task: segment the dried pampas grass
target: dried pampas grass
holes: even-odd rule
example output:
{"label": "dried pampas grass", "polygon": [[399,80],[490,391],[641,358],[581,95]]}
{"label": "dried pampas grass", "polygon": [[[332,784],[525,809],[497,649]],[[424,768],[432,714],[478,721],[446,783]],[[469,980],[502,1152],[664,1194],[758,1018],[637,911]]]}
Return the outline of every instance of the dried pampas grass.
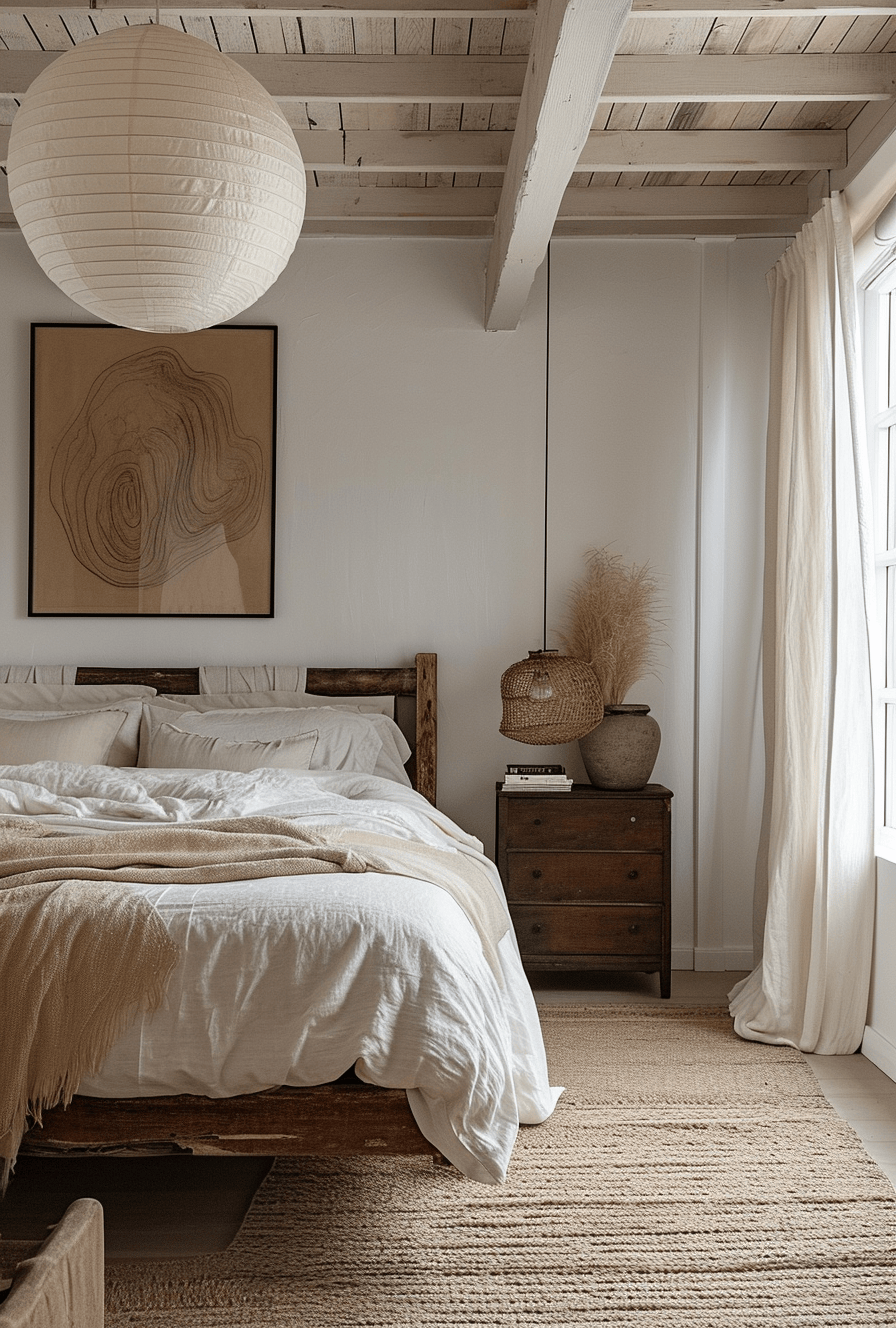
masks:
{"label": "dried pampas grass", "polygon": [[626,566],[621,556],[601,547],[586,552],[586,575],[572,587],[569,599],[569,629],[561,638],[566,653],[589,661],[595,671],[605,705],[619,705],[637,681],[655,670],[657,663],[658,631],[664,624],[658,613],[659,583],[647,564]]}

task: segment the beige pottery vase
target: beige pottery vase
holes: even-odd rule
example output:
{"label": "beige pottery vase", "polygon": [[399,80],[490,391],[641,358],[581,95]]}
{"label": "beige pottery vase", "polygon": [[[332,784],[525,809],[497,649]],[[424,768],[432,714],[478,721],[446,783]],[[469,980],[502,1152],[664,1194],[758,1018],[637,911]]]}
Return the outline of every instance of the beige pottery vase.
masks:
{"label": "beige pottery vase", "polygon": [[604,718],[599,726],[579,740],[579,747],[589,780],[595,787],[610,790],[634,790],[643,788],[649,781],[658,754],[661,738],[659,724],[649,715],[649,706],[638,704],[605,705]]}

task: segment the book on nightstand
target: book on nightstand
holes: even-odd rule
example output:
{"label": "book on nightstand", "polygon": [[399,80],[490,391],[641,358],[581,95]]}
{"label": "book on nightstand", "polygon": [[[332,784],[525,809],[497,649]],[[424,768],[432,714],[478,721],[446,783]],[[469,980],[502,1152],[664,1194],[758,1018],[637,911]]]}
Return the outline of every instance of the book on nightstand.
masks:
{"label": "book on nightstand", "polygon": [[507,766],[501,791],[522,790],[567,791],[572,788],[573,780],[567,777],[563,765],[528,765],[515,764]]}

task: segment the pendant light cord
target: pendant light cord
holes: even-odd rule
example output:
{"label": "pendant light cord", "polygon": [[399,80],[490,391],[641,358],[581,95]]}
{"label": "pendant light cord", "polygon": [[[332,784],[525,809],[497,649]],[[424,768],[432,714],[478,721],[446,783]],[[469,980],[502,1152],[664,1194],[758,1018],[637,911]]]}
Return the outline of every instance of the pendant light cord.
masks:
{"label": "pendant light cord", "polygon": [[550,269],[551,253],[549,240],[546,257],[546,305],[545,328],[545,375],[544,398],[545,404],[544,489],[544,558],[543,581],[543,650],[547,651],[547,608],[548,586],[548,499],[549,453],[550,364],[551,273]]}

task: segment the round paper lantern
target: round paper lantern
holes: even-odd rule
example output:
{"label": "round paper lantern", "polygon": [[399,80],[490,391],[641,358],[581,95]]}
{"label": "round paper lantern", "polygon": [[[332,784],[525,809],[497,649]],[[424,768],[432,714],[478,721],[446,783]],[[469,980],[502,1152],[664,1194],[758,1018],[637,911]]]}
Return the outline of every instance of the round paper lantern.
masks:
{"label": "round paper lantern", "polygon": [[267,91],[238,64],[201,40],[161,25],[142,25],[111,30],[85,42],[58,58],[31,84],[15,117],[9,141],[8,172],[11,204],[30,249],[49,278],[86,311],[117,325],[153,332],[187,332],[230,319],[254,303],[282,272],[298,238],[305,205],[305,172],[292,129]]}

